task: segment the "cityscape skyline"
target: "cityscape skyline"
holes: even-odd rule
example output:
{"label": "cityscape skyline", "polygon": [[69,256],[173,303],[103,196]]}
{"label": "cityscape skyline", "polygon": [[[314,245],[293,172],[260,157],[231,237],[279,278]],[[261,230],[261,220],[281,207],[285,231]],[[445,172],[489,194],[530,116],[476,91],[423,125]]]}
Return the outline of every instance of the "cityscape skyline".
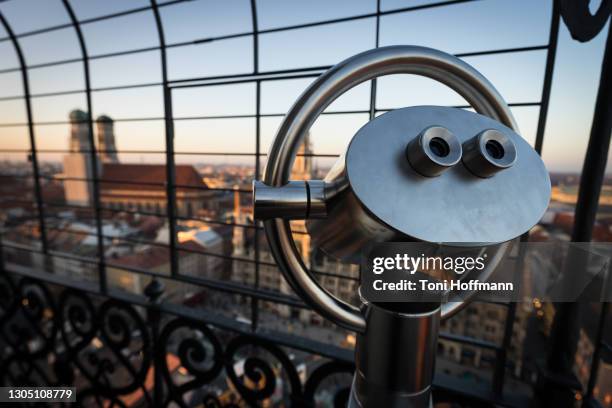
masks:
{"label": "cityscape skyline", "polygon": [[[495,46],[533,46],[547,41],[547,30],[540,22],[550,19],[550,2],[519,2],[511,5],[498,1],[450,6],[459,14],[426,9],[405,15],[389,15],[381,18],[380,46],[410,42],[454,53],[477,51]],[[565,26],[561,24],[542,156],[551,172],[580,172],[590,128],[606,29],[590,42],[580,43],[572,40]],[[101,90],[92,92],[93,117],[105,114],[116,119],[117,150],[165,151],[161,87],[158,51],[147,51],[136,54],[91,60],[92,88]],[[215,164],[225,160],[248,165],[248,159],[231,153],[255,153],[255,119],[247,116],[255,114],[255,83],[172,89],[177,162],[194,163],[195,157],[180,152],[230,153],[224,156],[211,156],[207,159]],[[372,47],[373,18],[334,24],[335,43],[324,42],[327,27],[290,30],[290,39],[273,33],[261,35],[260,71],[333,64],[348,56]],[[38,150],[67,149],[62,136],[67,130],[66,112],[85,108],[82,64],[74,62],[28,69]],[[540,99],[546,51],[535,50],[512,54],[490,55],[463,58],[487,76],[509,103],[529,103]],[[206,43],[192,48],[174,47],[169,54],[169,77],[172,82],[190,76],[248,73],[253,69],[251,41],[247,37]],[[199,2],[179,8],[161,8],[169,42],[179,42],[191,36],[224,35],[240,31],[250,24],[246,1],[236,1],[234,5],[212,6]],[[84,26],[84,34],[93,55],[152,45],[154,26],[150,16],[136,14],[123,17],[111,27],[103,21]],[[386,109],[419,104],[458,105],[465,103],[456,94],[429,80],[395,75],[378,80],[377,108]],[[260,153],[266,153],[282,118],[297,97],[313,79],[305,78],[261,83]],[[23,100],[12,98],[23,93],[19,74],[0,75],[0,149],[29,149]],[[322,116],[312,128],[312,139],[317,148],[315,153],[339,154],[355,131],[368,121],[368,114],[335,114]],[[57,32],[24,37],[22,44],[28,64],[45,64],[49,61],[72,57],[78,51],[74,34],[69,29]],[[328,111],[368,111],[370,84],[365,82],[329,106]],[[533,144],[538,116],[538,106],[512,107],[524,138]],[[354,14],[372,11],[372,1],[334,3],[317,11],[318,18],[340,16],[350,8]],[[263,2],[258,12],[264,28],[266,21],[275,21],[284,8],[279,2]],[[6,40],[0,46],[5,57],[0,69],[11,69],[18,65],[14,51]],[[0,7],[14,21],[30,21],[21,16],[26,10],[9,1]],[[451,24],[450,18],[468,18],[483,22],[468,32]],[[195,29],[190,23],[197,11],[210,15],[211,26]],[[313,21],[312,7],[303,6],[302,15],[292,15],[287,24]],[[317,43],[317,49],[296,54],[285,46],[294,40],[305,46]],[[77,15],[87,16],[96,15],[96,6],[75,1]],[[66,18],[49,5],[49,22],[63,22]],[[227,119],[187,119],[193,117],[237,115],[246,117]],[[111,90],[129,83],[150,83],[145,87]],[[59,160],[56,154],[40,153],[40,160]],[[383,2],[382,10],[398,7],[395,2]],[[230,25],[219,25],[230,12],[233,18]],[[266,61],[287,61],[288,65],[266,65]],[[511,23],[513,15],[522,21],[520,29]],[[14,27],[17,33],[29,30],[29,25]],[[65,95],[41,96],[58,91],[69,91]],[[152,161],[156,154],[141,155],[145,161]],[[13,153],[10,159],[24,158],[25,154]],[[445,30],[433,29],[433,21]],[[302,55],[312,55],[305,61]]]}

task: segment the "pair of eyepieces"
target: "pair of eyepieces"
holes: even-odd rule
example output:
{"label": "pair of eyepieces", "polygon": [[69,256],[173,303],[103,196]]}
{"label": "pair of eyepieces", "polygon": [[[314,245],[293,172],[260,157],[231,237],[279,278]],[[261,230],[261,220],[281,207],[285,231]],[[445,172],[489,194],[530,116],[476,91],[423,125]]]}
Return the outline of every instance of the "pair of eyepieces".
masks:
{"label": "pair of eyepieces", "polygon": [[513,141],[506,134],[494,129],[487,129],[469,139],[462,144],[454,134],[446,128],[441,126],[432,126],[423,130],[419,136],[411,140],[406,149],[406,155],[413,169],[424,176],[435,177],[450,169],[461,161],[471,173],[479,177],[486,178],[492,177],[496,173],[512,166],[516,160],[516,148]]}

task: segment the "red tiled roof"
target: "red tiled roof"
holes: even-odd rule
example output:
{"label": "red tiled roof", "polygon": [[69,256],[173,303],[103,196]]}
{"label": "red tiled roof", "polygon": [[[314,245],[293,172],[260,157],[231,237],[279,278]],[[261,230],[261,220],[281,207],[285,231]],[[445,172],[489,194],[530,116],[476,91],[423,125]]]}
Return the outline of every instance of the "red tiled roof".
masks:
{"label": "red tiled roof", "polygon": [[[144,251],[125,255],[113,259],[113,263],[118,266],[136,267],[143,269],[151,269],[163,266],[164,265],[169,265],[170,260],[169,255],[169,249],[164,247],[154,246]],[[184,249],[189,251],[201,252],[206,249],[194,241],[190,240],[179,244],[178,250]],[[181,255],[185,256],[186,254]]]}
{"label": "red tiled roof", "polygon": [[61,203],[65,201],[65,191],[62,183],[53,182],[55,183],[50,183],[43,186],[42,189],[43,201],[48,202]]}
{"label": "red tiled roof", "polygon": [[19,176],[5,175],[0,178],[0,193],[2,194],[2,198],[7,198],[9,197],[17,199],[22,200],[26,199],[26,197],[31,197],[33,188],[28,182],[25,182],[23,177]]}
{"label": "red tiled roof", "polygon": [[[166,166],[163,164],[143,164],[103,163],[101,181],[100,186],[102,190],[118,189],[121,190],[165,190],[166,172]],[[185,186],[206,188],[206,185],[194,167],[190,165],[175,165],[175,178],[177,186]],[[133,183],[144,183],[140,185],[131,184]],[[120,183],[121,181],[130,183]]]}
{"label": "red tiled roof", "polygon": [[177,242],[177,248],[178,250],[183,249],[187,251],[199,252],[203,252],[207,249],[195,241],[191,239],[183,242]]}
{"label": "red tiled roof", "polygon": [[162,266],[170,263],[169,255],[169,251],[167,248],[159,247],[151,247],[145,251],[121,256],[112,260],[112,262],[118,266],[136,267],[144,269],[150,269]]}

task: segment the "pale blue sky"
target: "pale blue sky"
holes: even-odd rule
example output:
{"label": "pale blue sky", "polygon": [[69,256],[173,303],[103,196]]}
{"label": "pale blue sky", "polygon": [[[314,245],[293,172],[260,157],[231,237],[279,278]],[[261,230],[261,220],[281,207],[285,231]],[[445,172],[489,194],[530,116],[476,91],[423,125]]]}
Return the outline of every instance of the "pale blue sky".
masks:
{"label": "pale blue sky", "polygon": [[[551,1],[526,1],[487,0],[382,16],[380,30],[380,45],[411,44],[434,47],[452,54],[502,48],[543,45],[547,43],[551,9]],[[575,171],[580,169],[589,133],[607,26],[592,42],[584,44],[573,41],[562,22],[543,157],[551,171]],[[369,18],[343,23],[260,35],[259,69],[263,71],[333,64],[351,55],[375,46],[375,18]],[[209,37],[252,31],[249,0],[216,1],[198,0],[160,8],[168,44],[186,42]],[[248,73],[253,70],[252,37],[238,38],[168,49],[169,79]],[[534,102],[540,99],[546,54],[543,50],[520,53],[464,58],[491,80],[508,102]],[[176,151],[254,152],[255,119],[185,120],[176,120]],[[376,0],[310,1],[257,0],[259,27],[263,29],[375,12]],[[89,52],[94,55],[156,46],[158,37],[152,13],[147,11],[118,18],[82,25]],[[174,113],[176,118],[206,115],[247,115],[255,113],[255,84],[234,85],[173,90]],[[155,83],[161,80],[159,50],[124,56],[91,60],[92,87],[96,88],[141,83]],[[393,108],[421,104],[453,105],[462,103],[460,97],[430,80],[404,76],[391,76],[379,80],[377,103],[378,108]],[[157,118],[163,116],[162,92],[160,86],[93,92],[93,115],[107,114],[114,118]],[[17,34],[70,21],[59,0],[11,0],[0,5],[1,9]],[[81,57],[73,28],[20,38],[28,65]],[[367,114],[322,116],[312,128],[312,139],[316,153],[339,153],[357,129],[367,121]],[[31,92],[35,94],[84,89],[82,62],[51,67],[29,69]],[[164,150],[163,120],[120,122],[116,124],[117,147],[126,150]],[[262,113],[284,113],[312,79],[298,79],[262,83]],[[84,93],[33,98],[34,119],[41,122],[66,121],[69,110],[86,107]],[[110,1],[72,0],[72,4],[80,20],[146,5],[144,0],[114,0]],[[36,127],[37,147],[51,149],[67,148],[68,125],[40,125]],[[363,84],[335,102],[328,110],[368,110],[370,85]],[[0,127],[0,148],[25,148],[29,147],[25,126]],[[534,141],[538,112],[537,106],[513,109],[524,136],[530,142]],[[0,123],[25,123],[25,113],[23,100],[0,101]],[[0,98],[23,94],[19,72],[0,74]],[[0,70],[19,66],[10,41],[1,41],[0,46]],[[282,118],[262,118],[262,151],[267,149]],[[432,2],[418,1],[382,0],[382,11]],[[179,156],[177,161],[243,161],[249,158]],[[123,155],[125,161],[158,161],[163,155]],[[46,154],[43,159],[58,159],[62,155]]]}

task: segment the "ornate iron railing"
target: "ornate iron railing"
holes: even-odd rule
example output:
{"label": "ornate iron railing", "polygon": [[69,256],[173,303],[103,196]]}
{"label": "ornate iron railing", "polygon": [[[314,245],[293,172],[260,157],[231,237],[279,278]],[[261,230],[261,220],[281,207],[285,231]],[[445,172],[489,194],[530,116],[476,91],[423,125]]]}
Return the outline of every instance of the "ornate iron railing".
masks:
{"label": "ornate iron railing", "polygon": [[[0,276],[0,332],[1,364],[0,384],[7,386],[59,386],[69,384],[77,386],[77,400],[81,406],[196,406],[217,407],[258,406],[262,404],[303,407],[328,406],[345,407],[354,368],[351,353],[329,351],[323,355],[313,353],[307,342],[295,342],[290,338],[277,337],[272,333],[252,333],[247,330],[229,329],[211,317],[169,309],[160,303],[164,287],[155,279],[146,287],[144,298],[130,298],[119,294],[109,297],[89,292],[84,288],[71,288],[4,272]],[[449,401],[477,406],[492,406],[486,395],[471,395],[457,385],[453,388],[445,384],[436,386],[435,398],[437,402]]]}
{"label": "ornate iron railing", "polygon": [[200,319],[171,315],[161,310],[158,301],[164,288],[155,280],[146,288],[147,302],[145,308],[129,301],[91,295],[84,291],[50,285],[31,278],[16,278],[4,273],[0,277],[1,311],[0,317],[1,375],[3,385],[21,386],[75,384],[78,390],[77,399],[82,406],[103,405],[132,406],[137,403],[155,406],[203,404],[207,407],[257,405],[267,400],[297,406],[314,406],[319,389],[336,376],[345,375],[327,386],[330,397],[340,407],[346,400],[353,367],[349,361],[319,357],[299,361],[314,367],[303,384],[297,367],[286,348],[262,336],[236,333],[208,325]]}

